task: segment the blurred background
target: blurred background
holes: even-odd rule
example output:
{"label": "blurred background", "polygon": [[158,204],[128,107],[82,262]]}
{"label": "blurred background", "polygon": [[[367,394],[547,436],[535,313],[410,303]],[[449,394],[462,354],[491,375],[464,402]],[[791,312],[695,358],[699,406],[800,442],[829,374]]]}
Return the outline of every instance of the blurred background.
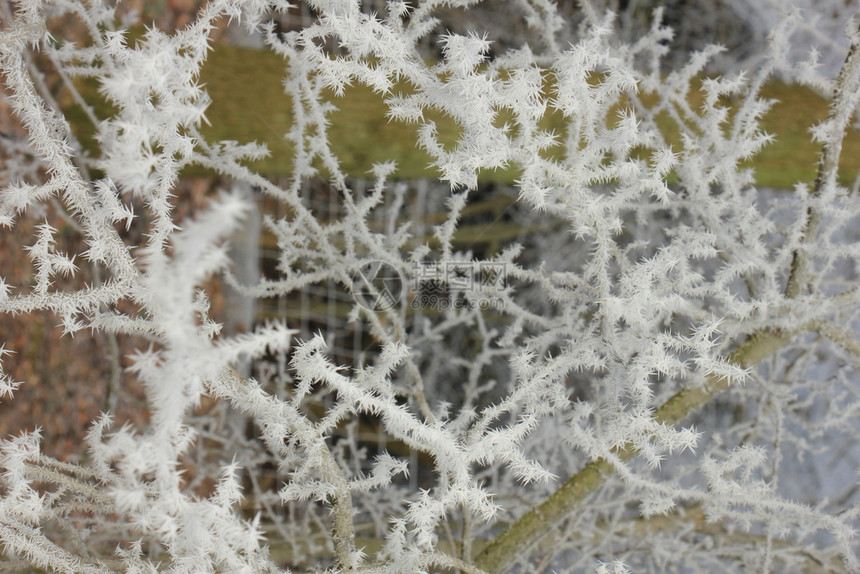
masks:
{"label": "blurred background", "polygon": [[[0,404],[0,436],[33,428],[36,421],[43,426],[45,452],[68,460],[82,454],[81,438],[100,411],[113,411],[118,421],[145,422],[147,415],[141,391],[125,371],[125,356],[144,342],[120,336],[86,332],[63,336],[56,317],[43,311],[21,316],[0,316],[0,342],[15,352],[4,357],[4,368],[15,380],[24,382],[15,399]],[[290,128],[290,109],[281,87],[284,65],[278,56],[262,51],[262,41],[224,19],[211,36],[215,47],[201,77],[213,100],[208,117],[212,125],[203,132],[211,140],[265,141],[274,153],[255,167],[266,176],[283,183],[288,176],[290,148],[281,136]],[[727,48],[711,65],[708,73],[728,72],[757,64],[770,31],[778,22],[786,6],[778,0],[600,0],[590,3],[595,12],[616,11],[619,36],[633,41],[652,25],[656,8],[663,9],[663,22],[676,30],[665,69],[681,64],[690,52],[716,42]],[[410,189],[413,232],[419,240],[439,218],[448,187],[435,181],[427,166],[429,158],[414,146],[414,127],[387,124],[382,99],[357,86],[340,102],[343,111],[334,114],[330,137],[359,196],[367,186],[366,171],[374,162],[394,158],[401,168],[395,176]],[[329,343],[337,363],[359,365],[371,344],[361,325],[347,320],[353,300],[337,285],[312,286],[296,296],[253,304],[216,279],[207,288],[212,297],[214,318],[225,323],[225,333],[241,332],[268,318],[283,317],[307,339],[315,332],[337,333]],[[513,207],[518,192],[511,186],[516,173],[486,174],[456,238],[462,248],[489,256],[513,241],[526,241],[534,229]],[[793,106],[792,122],[773,122],[784,135],[774,153],[773,164],[761,167],[765,185],[776,187],[814,175],[814,150],[805,129],[827,112],[823,101],[810,91],[776,84],[767,88],[786,106]],[[485,1],[468,10],[446,7],[438,9],[439,32],[486,32],[492,43],[490,58],[529,43],[536,52],[542,49],[528,24],[528,13],[515,2]],[[87,246],[57,201],[21,220],[13,230],[0,229],[0,276],[11,286],[29,285],[33,272],[24,247],[33,243],[33,222],[48,221],[59,230],[60,250],[80,254]],[[799,56],[815,47],[824,73],[835,74],[848,46],[842,28],[848,16],[860,8],[856,0],[806,0],[798,3],[804,11],[803,26],[793,47]],[[245,189],[258,206],[243,235],[233,240],[234,271],[240,283],[253,284],[260,277],[278,277],[276,239],[261,224],[261,212],[279,216],[279,205]],[[200,0],[126,0],[117,5],[117,22],[130,27],[132,39],[152,26],[168,32],[189,25],[204,2]],[[95,155],[94,128],[49,59],[34,51],[31,64],[41,72],[43,98],[62,109],[72,125],[82,156]],[[193,216],[216,191],[232,184],[204,171],[187,171],[175,192],[178,218]],[[0,99],[0,136],[4,157],[26,152],[26,133],[14,117],[4,93]],[[307,196],[322,219],[338,217],[340,206],[325,180],[307,181]],[[314,21],[314,11],[304,2],[296,2],[288,13],[272,15],[280,32],[298,30]],[[586,8],[574,0],[560,0],[557,7],[571,25],[561,33],[564,42],[576,42]],[[54,37],[86,42],[86,31],[74,16],[58,15],[47,24]],[[76,79],[75,87],[103,118],[111,109],[100,97],[97,85]],[[81,274],[68,285],[101,281],[99,271],[78,258]],[[37,180],[43,175],[36,166],[28,175],[0,170],[0,186],[22,177]],[[439,59],[442,48],[430,38],[422,47],[424,59]],[[146,231],[146,222],[138,220],[126,233],[131,242]],[[362,2],[366,12],[385,14],[384,0]],[[443,137],[457,138],[456,126],[439,123]],[[846,168],[846,178],[857,171],[853,163]],[[11,7],[4,7],[3,19],[9,18]],[[856,138],[846,145],[857,152]]]}

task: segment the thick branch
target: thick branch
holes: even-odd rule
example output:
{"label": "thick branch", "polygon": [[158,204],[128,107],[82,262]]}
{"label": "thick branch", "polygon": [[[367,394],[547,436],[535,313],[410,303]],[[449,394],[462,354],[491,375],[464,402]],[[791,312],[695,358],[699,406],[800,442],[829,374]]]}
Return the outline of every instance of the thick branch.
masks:
{"label": "thick branch", "polygon": [[[823,143],[818,162],[818,172],[811,194],[816,197],[827,187],[836,185],[839,161],[846,131],[860,99],[860,47],[856,36],[837,77],[826,122],[828,137]],[[787,298],[796,298],[802,292],[807,261],[805,253],[800,247],[794,252],[785,294]],[[807,211],[802,242],[807,243],[816,232],[820,219],[820,214],[810,207]]]}
{"label": "thick branch", "polygon": [[[614,473],[613,465],[604,457],[589,463],[543,502],[524,515],[493,540],[474,562],[478,567],[492,573],[504,572],[515,557],[526,550],[561,522],[580,503]],[[856,37],[837,78],[827,122],[830,137],[824,142],[819,158],[818,173],[812,194],[817,196],[829,185],[835,185],[845,132],[860,98],[860,50]],[[676,425],[729,387],[731,383],[723,377],[710,377],[703,386],[679,391],[664,403],[656,412],[654,418],[657,422]],[[729,355],[728,360],[741,367],[753,366],[786,344],[792,334],[771,330],[763,330],[752,335],[748,340]],[[793,257],[785,294],[787,298],[795,298],[802,293],[806,265],[805,254],[798,248]],[[814,234],[820,217],[814,210],[809,209],[804,227],[803,242],[809,241]],[[622,461],[632,458],[636,452],[631,444],[615,450],[614,454]]]}
{"label": "thick branch", "polygon": [[811,324],[810,328],[825,337],[856,358],[860,359],[860,342],[854,337],[853,333],[844,329],[838,325],[828,321],[816,321]]}
{"label": "thick branch", "polygon": [[[615,471],[612,464],[605,458],[600,458],[588,464],[545,500],[517,520],[491,542],[474,562],[477,567],[491,573],[499,574],[507,569],[515,557],[521,554],[560,523],[589,495],[605,482]],[[729,387],[730,383],[727,379],[715,376],[709,378],[703,386],[679,391],[658,408],[654,416],[657,422],[668,424],[677,424],[706,404]],[[792,334],[769,330],[763,330],[751,336],[728,357],[728,361],[744,368],[753,366],[785,345]],[[636,453],[634,447],[629,444],[624,447],[615,449],[613,454],[623,461],[632,458]]]}

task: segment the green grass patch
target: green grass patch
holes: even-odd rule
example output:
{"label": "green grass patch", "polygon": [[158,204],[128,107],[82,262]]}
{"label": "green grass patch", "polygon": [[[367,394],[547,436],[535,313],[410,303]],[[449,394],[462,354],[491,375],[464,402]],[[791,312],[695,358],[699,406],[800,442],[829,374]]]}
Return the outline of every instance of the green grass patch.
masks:
{"label": "green grass patch", "polygon": [[[243,143],[254,141],[265,143],[271,152],[269,157],[250,165],[261,174],[272,177],[291,174],[292,144],[284,136],[291,128],[293,116],[291,101],[282,88],[286,62],[279,56],[270,52],[219,44],[215,44],[200,77],[213,101],[206,114],[211,125],[203,127],[202,132],[209,141],[234,140]],[[328,96],[338,109],[330,115],[329,140],[344,172],[353,177],[365,177],[374,163],[396,159],[399,168],[394,177],[406,179],[437,176],[428,154],[416,146],[417,126],[387,119],[383,97],[362,84],[347,87],[342,97]],[[788,189],[798,182],[812,182],[816,174],[819,145],[810,141],[809,128],[827,117],[827,102],[806,88],[771,81],[764,89],[761,96],[778,101],[763,119],[762,127],[776,139],[747,165],[755,170],[759,185]],[[839,176],[843,184],[850,184],[860,170],[860,137],[853,130],[845,140]],[[68,100],[67,116],[88,150],[94,151],[93,130],[82,110]],[[426,117],[436,122],[440,138],[445,145],[454,145],[460,129],[452,119],[439,112],[427,112]],[[113,111],[98,95],[96,85],[89,80],[78,85],[87,100],[93,102],[98,116],[105,117]],[[501,183],[512,183],[520,172],[519,166],[480,173],[480,180]],[[564,135],[565,121],[557,113],[546,115],[540,126]],[[669,139],[673,140],[671,120],[667,118],[659,123]],[[512,113],[503,110],[499,115],[499,124],[512,120]],[[699,95],[693,92],[690,103],[695,110],[700,103]],[[188,169],[186,175],[201,174],[202,169]],[[398,85],[395,90],[408,91],[410,87]],[[561,153],[558,146],[547,155]]]}
{"label": "green grass patch", "polygon": [[[828,102],[809,89],[802,86],[788,85],[778,82],[771,82],[763,88],[762,97],[778,100],[762,120],[764,130],[775,135],[775,140],[761,151],[752,164],[760,184],[778,188],[791,188],[797,182],[813,182],[817,174],[817,163],[820,146],[810,140],[810,128],[826,118],[828,111]],[[840,184],[851,185],[860,170],[860,137],[857,130],[850,129],[843,143],[839,174]]]}

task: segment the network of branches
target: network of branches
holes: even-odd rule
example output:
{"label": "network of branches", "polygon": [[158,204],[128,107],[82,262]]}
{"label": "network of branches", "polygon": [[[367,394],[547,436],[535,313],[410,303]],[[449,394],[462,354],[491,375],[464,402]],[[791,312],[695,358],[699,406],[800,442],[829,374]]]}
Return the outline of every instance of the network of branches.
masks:
{"label": "network of branches", "polygon": [[[574,23],[549,0],[506,2],[505,13],[528,32],[502,46],[485,32],[451,33],[438,18],[474,9],[478,0],[389,0],[375,13],[356,0],[308,0],[309,23],[288,31],[273,21],[296,7],[282,0],[210,0],[179,30],[135,27],[135,17],[96,0],[21,0],[1,7],[0,54],[4,99],[19,126],[1,139],[0,229],[26,254],[27,272],[0,278],[0,312],[14,318],[50,312],[65,337],[98,338],[93,363],[113,363],[109,385],[140,389],[138,416],[117,424],[109,411],[89,423],[84,455],[62,458],[41,453],[40,419],[0,442],[0,530],[3,570],[101,573],[296,572],[381,573],[460,572],[840,572],[860,570],[855,535],[859,517],[858,276],[860,199],[839,161],[847,131],[856,130],[860,80],[857,22],[844,22],[849,49],[837,75],[820,68],[816,51],[797,50],[796,37],[810,32],[808,16],[790,12],[774,28],[754,68],[716,76],[704,74],[721,49],[714,45],[665,63],[673,35],[657,9],[640,36],[616,33],[616,15],[590,2],[580,2]],[[215,29],[230,20],[283,59],[283,89],[291,111],[289,175],[280,181],[261,176],[252,166],[270,152],[262,143],[207,140],[202,130],[212,98],[199,80]],[[415,182],[399,180],[396,159],[374,165],[367,186],[348,176],[328,134],[336,111],[354,85],[366,86],[386,106],[388,122],[409,124],[441,185],[430,188],[442,210],[426,234],[415,233]],[[311,285],[333,285],[355,297],[347,318],[369,334],[361,360],[342,367],[330,346],[336,332],[302,337],[288,318],[263,322],[242,333],[225,333],[209,307],[217,283],[256,299],[289,298]],[[775,75],[826,96],[830,113],[809,131],[819,150],[816,177],[785,191],[756,184],[756,157],[774,139],[760,125],[772,104],[760,92]],[[530,232],[493,250],[465,247],[454,239],[471,206],[486,197],[481,177],[506,169],[515,175],[503,217]],[[243,282],[232,271],[228,239],[239,237],[260,199],[281,206],[264,221],[278,248],[277,274]],[[177,191],[183,172],[192,167],[218,175],[222,188],[189,216]],[[87,147],[46,81],[50,73],[90,125]],[[0,379],[4,410],[27,409],[12,395],[32,383],[6,371]],[[321,180],[329,187],[338,215],[324,218],[308,205]],[[365,274],[370,269],[404,279],[397,293]],[[49,26],[60,16],[78,24],[66,37]],[[75,384],[102,388],[107,382],[83,375]],[[442,134],[440,117],[456,126],[455,138]]]}

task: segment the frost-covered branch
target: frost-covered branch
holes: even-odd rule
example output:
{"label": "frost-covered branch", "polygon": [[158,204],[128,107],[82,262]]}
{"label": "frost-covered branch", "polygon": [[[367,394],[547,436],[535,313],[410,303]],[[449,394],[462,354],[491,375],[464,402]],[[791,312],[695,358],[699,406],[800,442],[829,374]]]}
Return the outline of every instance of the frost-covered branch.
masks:
{"label": "frost-covered branch", "polygon": [[[100,2],[20,0],[1,13],[0,65],[12,134],[0,133],[0,222],[15,263],[0,262],[0,314],[14,322],[38,313],[55,315],[67,335],[110,334],[102,354],[112,362],[110,413],[94,414],[82,451],[61,462],[40,451],[53,440],[51,422],[40,432],[20,432],[0,444],[0,539],[9,561],[64,572],[463,572],[794,571],[810,566],[859,568],[852,537],[859,522],[857,427],[858,210],[839,157],[853,142],[860,85],[856,30],[843,69],[833,81],[822,79],[815,53],[800,61],[789,48],[802,16],[790,13],[775,29],[758,69],[711,74],[718,46],[667,61],[672,34],[657,9],[635,41],[618,32],[618,16],[589,1],[573,12],[546,0],[493,5],[472,0],[308,0],[301,10],[287,2],[219,0],[206,3],[180,29],[128,28],[135,17]],[[264,142],[216,141],[204,124],[223,121],[210,105],[225,96],[201,82],[217,27],[236,26],[281,60],[284,109],[288,109],[283,177],[264,177],[254,167],[271,153]],[[787,193],[761,187],[761,151],[783,136],[764,129],[779,107],[763,95],[774,75],[832,89],[828,119],[811,131],[822,147],[816,181]],[[343,155],[337,122],[369,101],[399,130],[428,157],[433,183],[405,180],[394,157],[372,162]],[[228,242],[255,227],[244,223],[264,207],[265,277],[234,277]],[[32,380],[17,373],[22,339],[12,328],[1,346],[0,399],[22,417],[39,410],[17,406]],[[273,300],[268,319],[253,319],[243,333],[222,327],[222,284],[249,298]],[[181,189],[186,170],[203,168],[214,189],[190,202]],[[68,384],[106,386],[76,371]],[[92,138],[79,134],[75,113],[91,123]],[[242,51],[250,68],[258,55]]]}

